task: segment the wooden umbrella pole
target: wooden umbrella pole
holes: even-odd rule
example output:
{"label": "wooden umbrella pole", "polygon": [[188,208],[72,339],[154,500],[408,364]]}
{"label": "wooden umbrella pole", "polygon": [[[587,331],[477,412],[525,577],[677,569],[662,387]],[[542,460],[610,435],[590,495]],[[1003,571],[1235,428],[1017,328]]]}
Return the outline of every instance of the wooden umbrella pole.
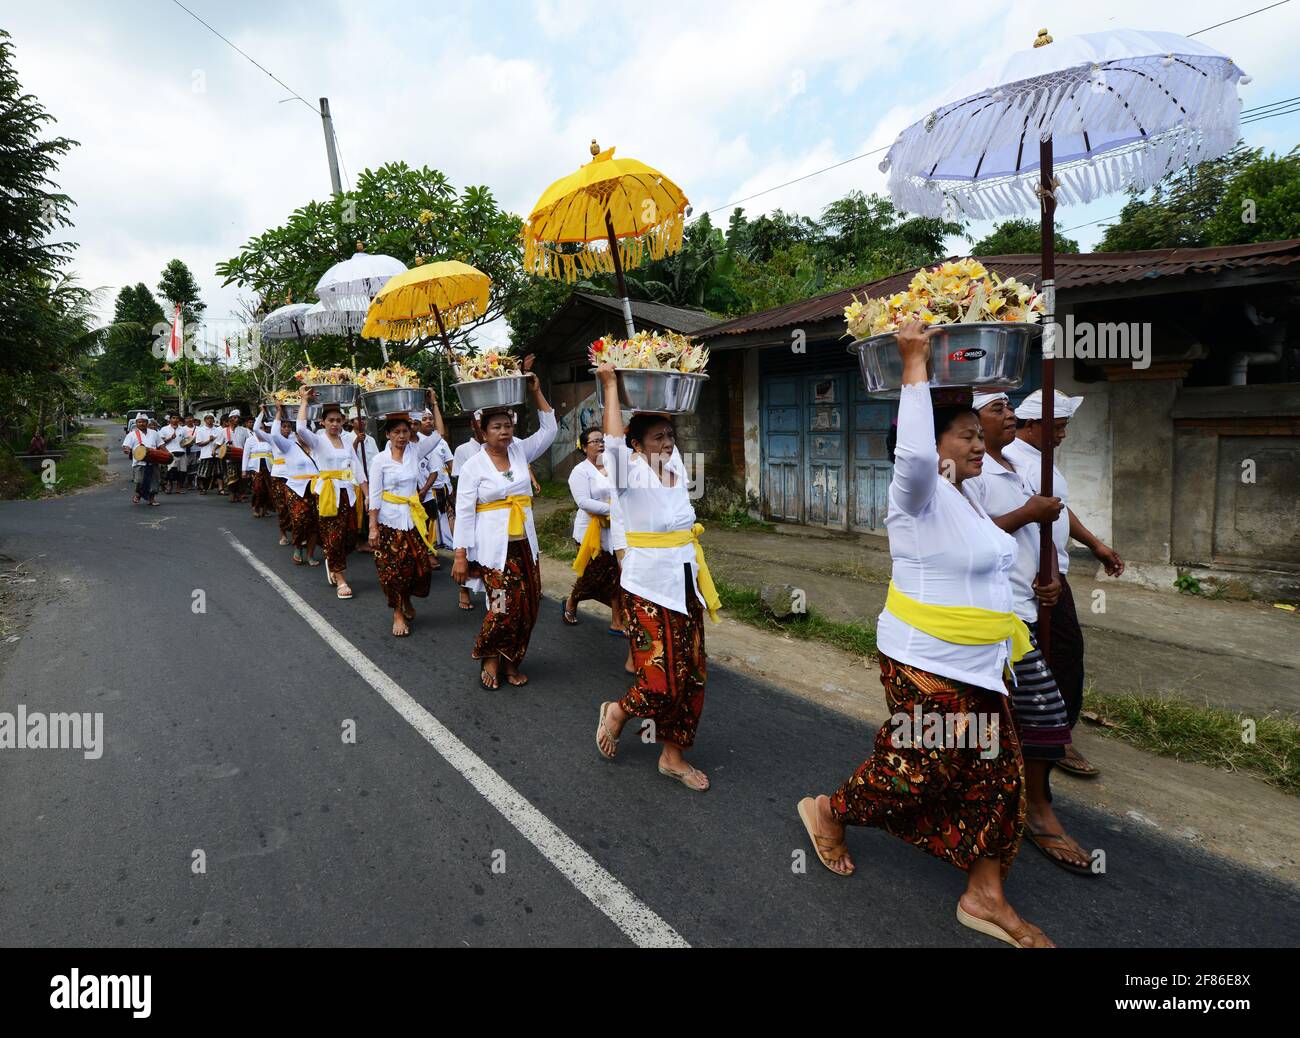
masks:
{"label": "wooden umbrella pole", "polygon": [[448,362],[454,365],[455,357],[441,314],[440,310],[436,303],[432,304],[434,314],[448,359]]}
{"label": "wooden umbrella pole", "polygon": [[635,331],[622,263],[611,218],[607,212],[605,216],[609,246],[617,280],[618,287],[622,303],[626,330],[629,338],[635,335]]}
{"label": "wooden umbrella pole", "polygon": [[[1053,165],[1053,142],[1050,137],[1040,142],[1041,290],[1046,308],[1043,318],[1042,400],[1040,494],[1046,497],[1054,496],[1054,424],[1056,316],[1054,234],[1054,215],[1055,209]],[[1041,585],[1049,584],[1056,573],[1056,553],[1052,535],[1053,523],[1040,523],[1040,554],[1038,580]],[[1051,611],[1040,602],[1038,608],[1038,646],[1046,660],[1049,653]]]}

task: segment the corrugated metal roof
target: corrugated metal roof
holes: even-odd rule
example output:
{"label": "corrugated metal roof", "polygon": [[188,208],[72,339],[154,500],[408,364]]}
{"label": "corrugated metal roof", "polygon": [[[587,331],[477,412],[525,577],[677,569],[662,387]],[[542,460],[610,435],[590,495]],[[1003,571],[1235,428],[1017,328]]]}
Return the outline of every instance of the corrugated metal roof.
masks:
{"label": "corrugated metal roof", "polygon": [[[1300,239],[1232,246],[1058,255],[1056,259],[1056,279],[1058,292],[1104,284],[1116,284],[1191,273],[1208,273],[1259,266],[1282,266],[1300,262]],[[854,294],[876,296],[894,293],[908,284],[918,268],[913,268],[851,289],[832,292],[713,325],[697,333],[703,339],[786,328],[840,317]],[[1036,254],[977,256],[980,261],[998,273],[1032,283],[1040,277],[1040,256]]]}
{"label": "corrugated metal roof", "polygon": [[[643,300],[631,299],[631,305],[634,321],[649,327],[687,333],[692,333],[717,323],[716,316],[704,311],[687,309]],[[573,297],[618,314],[622,313],[621,299],[592,293],[574,291]]]}

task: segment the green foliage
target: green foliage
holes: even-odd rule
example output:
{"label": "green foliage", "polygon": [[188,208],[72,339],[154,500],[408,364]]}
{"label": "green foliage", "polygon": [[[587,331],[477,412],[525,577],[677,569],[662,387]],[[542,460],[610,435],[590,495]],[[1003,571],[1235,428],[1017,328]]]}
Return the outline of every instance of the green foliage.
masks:
{"label": "green foliage", "polygon": [[[681,252],[626,273],[629,296],[684,308],[698,309],[727,318],[778,306],[826,292],[855,287],[907,268],[936,262],[946,255],[945,238],[964,232],[964,225],[926,217],[910,217],[896,209],[886,197],[854,191],[825,207],[819,220],[777,210],[749,221],[739,206],[730,213],[725,233],[704,214],[685,228]],[[549,282],[546,288],[525,288],[518,308],[506,313],[516,342],[529,342],[569,297],[568,287]],[[616,295],[614,277],[605,274],[576,286],[581,289]]]}
{"label": "green foliage", "polygon": [[1212,245],[1229,245],[1300,237],[1300,147],[1281,157],[1270,155],[1266,158],[1258,150],[1255,160],[1239,172],[1225,188],[1214,213],[1205,226],[1206,241]]}
{"label": "green foliage", "polygon": [[1190,573],[1179,573],[1172,585],[1181,593],[1199,596],[1203,594],[1203,589],[1198,579]]}
{"label": "green foliage", "polygon": [[[995,225],[992,232],[986,237],[975,243],[972,250],[973,254],[980,256],[1026,254],[1039,254],[1041,249],[1041,227],[1038,221],[1025,218],[1015,218]],[[1057,254],[1075,254],[1081,251],[1077,240],[1063,236],[1058,228],[1054,228],[1054,247]]]}
{"label": "green foliage", "polygon": [[[1224,213],[1223,219],[1234,218],[1240,223],[1240,203],[1224,211],[1223,206],[1230,187],[1262,160],[1262,149],[1250,149],[1240,142],[1235,149],[1225,156],[1176,171],[1157,184],[1145,200],[1134,194],[1123,208],[1119,222],[1107,228],[1099,247],[1103,252],[1203,246],[1225,243],[1214,240],[1209,232],[1217,213]],[[1233,236],[1235,241],[1263,241],[1273,237],[1257,223]],[[1287,222],[1286,214],[1280,213],[1269,218],[1268,228]],[[1290,218],[1293,222],[1297,217],[1293,209]]]}
{"label": "green foliage", "polygon": [[[237,256],[216,266],[225,283],[251,287],[267,312],[288,300],[311,300],[317,282],[329,267],[353,254],[360,242],[368,253],[390,255],[413,267],[418,262],[457,259],[479,268],[493,280],[486,314],[451,334],[460,341],[473,328],[499,317],[522,280],[519,238],[521,219],[502,210],[487,187],[468,187],[458,193],[442,173],[425,166],[416,170],[399,161],[361,172],[355,189],[323,202],[313,201],[293,212],[285,223],[249,240]],[[426,341],[409,344],[390,344],[390,357],[401,360],[428,346]]]}
{"label": "green foliage", "polygon": [[168,301],[170,308],[166,318],[171,321],[176,303],[181,304],[183,322],[187,326],[198,322],[206,308],[206,304],[201,301],[198,283],[186,264],[181,259],[172,259],[164,269],[157,287],[162,298]]}
{"label": "green foliage", "polygon": [[[1090,689],[1085,696],[1085,707],[1099,716],[1100,725],[1096,730],[1160,755],[1228,770],[1250,772],[1291,794],[1300,793],[1300,726],[1290,717],[1245,718],[1242,714],[1193,704],[1177,698],[1161,698],[1137,694],[1099,694]],[[1242,738],[1253,727],[1254,742]]]}
{"label": "green foliage", "polygon": [[9,32],[0,31],[0,244],[0,372],[15,375],[46,367],[50,357],[36,349],[37,339],[49,341],[42,327],[68,300],[53,298],[63,281],[61,273],[76,245],[55,240],[60,230],[73,225],[69,213],[72,199],[58,191],[53,179],[60,158],[77,143],[65,137],[45,138],[45,126],[54,121],[35,97],[24,92],[14,70]]}
{"label": "green foliage", "polygon": [[517,289],[506,301],[503,313],[511,330],[512,342],[522,348],[534,342],[554,315],[570,297],[574,287],[563,282],[541,277],[525,277]]}

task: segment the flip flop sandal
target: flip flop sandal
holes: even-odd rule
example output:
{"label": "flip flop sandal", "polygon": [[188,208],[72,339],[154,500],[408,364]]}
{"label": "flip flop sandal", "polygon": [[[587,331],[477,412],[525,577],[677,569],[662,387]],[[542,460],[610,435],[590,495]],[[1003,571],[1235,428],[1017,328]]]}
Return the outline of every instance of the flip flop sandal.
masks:
{"label": "flip flop sandal", "polygon": [[567,605],[562,605],[562,619],[565,624],[570,625],[578,625],[580,622],[575,612],[570,612]]}
{"label": "flip flop sandal", "polygon": [[310,557],[307,561],[307,565],[311,567],[318,567],[322,565],[321,561]]}
{"label": "flip flop sandal", "polygon": [[[1099,775],[1099,769],[1079,756],[1073,760],[1068,757],[1054,762],[1054,766],[1074,776],[1086,778],[1092,778]],[[1082,765],[1075,763],[1075,760],[1082,761]]]}
{"label": "flip flop sandal", "polygon": [[485,664],[482,664],[480,669],[479,682],[482,687],[487,690],[495,690],[499,689],[499,678],[490,674],[486,671]]}
{"label": "flip flop sandal", "polygon": [[1024,931],[1015,936],[994,922],[976,917],[966,912],[958,905],[956,911],[957,920],[964,926],[1020,949],[1026,948],[1019,939],[1032,934],[1032,928],[1027,927]]}
{"label": "flip flop sandal", "polygon": [[474,611],[475,607],[472,602],[468,604],[458,602],[459,608],[464,611]]}
{"label": "flip flop sandal", "polygon": [[[816,826],[815,803],[812,797],[806,797],[797,804],[797,812],[813,845],[820,862],[835,875],[846,878],[855,870],[840,873],[829,864],[833,860],[837,861],[847,853],[847,847],[843,841],[836,843],[831,838],[817,835]],[[844,854],[832,857],[831,852],[843,847]]]}
{"label": "flip flop sandal", "polygon": [[626,637],[626,631],[612,628],[608,628],[608,633],[616,637]]}
{"label": "flip flop sandal", "polygon": [[[596,742],[599,754],[607,760],[614,760],[617,754],[618,742],[608,730],[605,724],[605,717],[611,702],[603,702],[600,709],[598,727],[596,735]],[[601,737],[602,733],[614,746],[614,751],[607,754],[601,744]]]}
{"label": "flip flop sandal", "polygon": [[327,566],[326,569],[327,581],[330,586],[336,586],[335,578],[333,574]]}
{"label": "flip flop sandal", "polygon": [[1089,866],[1085,866],[1057,857],[1039,841],[1054,841],[1065,844],[1065,835],[1035,832],[1026,828],[1025,835],[1036,848],[1055,865],[1066,871],[1074,874],[1093,878],[1098,875]]}
{"label": "flip flop sandal", "polygon": [[657,769],[661,775],[671,778],[695,792],[703,792],[709,789],[708,783],[703,788],[689,784],[687,780],[692,774],[698,774],[705,778],[706,784],[708,780],[706,775],[692,766],[688,766],[687,770],[682,772],[671,771],[660,764]]}
{"label": "flip flop sandal", "polygon": [[[336,598],[343,600],[347,600],[351,599],[355,596],[348,585],[336,585]],[[344,591],[344,587],[348,587],[346,594]]]}
{"label": "flip flop sandal", "polygon": [[292,560],[294,565],[301,566],[305,564],[301,554],[299,550],[295,549]]}

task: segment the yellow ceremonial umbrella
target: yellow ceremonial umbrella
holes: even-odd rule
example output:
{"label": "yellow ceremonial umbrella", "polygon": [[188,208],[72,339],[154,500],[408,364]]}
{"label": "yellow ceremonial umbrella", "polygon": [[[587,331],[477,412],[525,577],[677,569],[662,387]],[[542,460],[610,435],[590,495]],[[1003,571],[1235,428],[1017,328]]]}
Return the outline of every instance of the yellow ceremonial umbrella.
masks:
{"label": "yellow ceremonial umbrella", "polygon": [[362,333],[362,337],[405,340],[417,336],[431,336],[435,328],[441,335],[448,354],[452,352],[447,332],[484,314],[487,310],[491,278],[471,265],[458,261],[441,261],[417,266],[391,278],[371,301]]}
{"label": "yellow ceremonial umbrella", "polygon": [[[647,252],[655,261],[680,250],[688,200],[679,187],[660,172],[636,160],[614,158],[614,147],[602,151],[594,139],[591,144],[592,161],[551,185],[538,201],[523,228],[524,268],[529,272],[569,282],[599,272],[616,274],[629,336],[635,334],[623,270],[639,267]],[[563,244],[583,246],[575,251],[564,251]],[[589,248],[595,242],[605,243],[606,248]]]}

